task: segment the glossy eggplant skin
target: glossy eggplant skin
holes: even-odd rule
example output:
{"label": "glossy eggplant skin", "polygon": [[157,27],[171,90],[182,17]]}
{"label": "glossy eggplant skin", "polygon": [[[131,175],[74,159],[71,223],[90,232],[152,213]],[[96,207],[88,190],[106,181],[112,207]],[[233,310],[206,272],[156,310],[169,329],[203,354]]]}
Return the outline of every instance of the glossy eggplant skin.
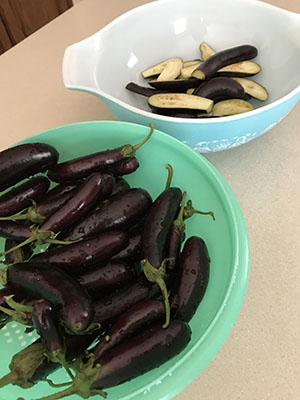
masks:
{"label": "glossy eggplant skin", "polygon": [[104,192],[105,198],[107,195],[107,186],[109,186],[109,194],[113,190],[114,178],[110,175],[104,175],[99,173],[95,173],[88,178],[82,183],[78,187],[71,198],[66,203],[47,219],[44,223],[40,225],[39,229],[43,231],[50,231],[56,233],[68,227],[72,223],[77,220],[89,210],[95,203],[101,199]]}
{"label": "glossy eggplant skin", "polygon": [[29,226],[23,222],[9,221],[0,221],[0,237],[4,237],[3,238],[15,240],[20,242],[25,240],[31,237],[32,233]]}
{"label": "glossy eggplant skin", "polygon": [[134,269],[131,265],[121,259],[116,261],[111,261],[103,265],[95,266],[87,271],[80,274],[75,277],[77,281],[89,294],[93,300],[100,298],[116,290],[117,290],[131,282],[135,279],[135,274]]}
{"label": "glossy eggplant skin", "polygon": [[26,144],[23,144],[12,147],[0,152],[0,192],[10,187],[24,179],[34,175],[39,172],[43,172],[52,167],[57,163],[59,156],[57,150],[53,147],[44,143],[30,143]]}
{"label": "glossy eggplant skin", "polygon": [[37,202],[36,212],[42,216],[46,218],[50,217],[54,213],[64,205],[73,195],[73,193],[77,187],[77,185],[73,184],[68,185],[64,184],[57,184],[53,189],[49,190],[45,196],[41,200]]}
{"label": "glossy eggplant skin", "polygon": [[128,246],[127,246],[111,258],[113,260],[124,260],[137,261],[141,259],[141,233],[133,233],[135,234],[131,234],[130,233]]}
{"label": "glossy eggplant skin", "polygon": [[239,83],[230,78],[222,77],[215,77],[206,81],[201,84],[194,90],[193,95],[210,98],[214,101],[221,97],[226,98],[233,98],[248,99],[248,97],[245,93],[244,89],[240,84],[236,85],[234,82]]}
{"label": "glossy eggplant skin", "polygon": [[173,319],[167,329],[162,328],[161,323],[155,324],[145,331],[142,332],[113,347],[109,352],[105,353],[95,361],[101,365],[97,379],[93,384],[92,388],[108,388],[130,380],[147,372],[148,371],[158,367],[178,354],[185,348],[190,340],[191,334],[191,330],[187,323]]}
{"label": "glossy eggplant skin", "polygon": [[98,209],[90,213],[71,228],[62,238],[64,240],[75,240],[93,235],[99,233],[111,230],[115,230],[119,229],[126,230],[140,220],[146,213],[152,203],[152,199],[150,195],[146,190],[139,188],[132,188],[128,190],[117,194],[111,197]]}
{"label": "glossy eggplant skin", "polygon": [[35,302],[33,306],[32,318],[33,324],[37,331],[41,339],[41,341],[45,346],[50,356],[54,355],[58,351],[64,352],[64,342],[61,328],[59,323],[59,319],[55,309],[52,304],[48,301],[44,299],[40,299]]}
{"label": "glossy eggplant skin", "polygon": [[[195,88],[201,83],[201,79],[183,79],[181,80],[164,81],[160,81],[152,80],[148,81],[149,85],[156,89],[166,93],[175,92],[187,92],[185,91],[191,88]],[[151,94],[155,94],[155,91],[154,93]]]}
{"label": "glossy eggplant skin", "polygon": [[138,94],[142,95],[146,97],[150,97],[152,95],[156,93],[160,93],[161,92],[153,88],[151,88],[144,86],[139,85],[133,82],[129,82],[125,87],[126,89]]}
{"label": "glossy eggplant skin", "polygon": [[112,192],[110,196],[112,196],[118,193],[120,193],[128,190],[129,188],[130,190],[130,186],[129,184],[123,177],[117,176],[116,178],[114,187]]}
{"label": "glossy eggplant skin", "polygon": [[141,245],[141,258],[149,261],[154,268],[159,268],[164,258],[166,258],[166,244],[173,222],[176,218],[182,197],[182,193],[180,189],[176,187],[171,187],[164,190],[156,199],[147,213],[142,234]]}
{"label": "glossy eggplant skin", "polygon": [[157,297],[160,293],[159,287],[148,282],[144,276],[140,276],[134,283],[130,284],[125,287],[94,302],[93,303],[93,307],[95,312],[93,322],[104,324],[110,323],[121,314],[128,310],[134,305],[141,301],[148,299]]}
{"label": "glossy eggplant skin", "polygon": [[7,284],[26,290],[29,296],[33,297],[46,299],[56,307],[63,324],[69,331],[75,334],[82,334],[85,329],[88,328],[93,317],[93,311],[90,298],[81,286],[70,276],[63,271],[55,267],[44,264],[33,264],[27,262],[12,265],[7,270]]}
{"label": "glossy eggplant skin", "polygon": [[121,163],[116,166],[109,169],[108,172],[115,176],[122,176],[130,174],[136,171],[139,167],[139,162],[137,158],[135,157],[133,157]]}
{"label": "glossy eggplant skin", "polygon": [[201,78],[196,74],[199,70],[202,76],[201,80],[211,76],[216,73],[220,69],[228,65],[236,63],[242,61],[249,60],[256,57],[258,53],[257,48],[251,45],[242,45],[220,51],[211,56],[198,66],[196,70],[191,74],[196,78]]}
{"label": "glossy eggplant skin", "polygon": [[147,330],[148,326],[158,321],[163,321],[164,317],[164,306],[162,302],[154,299],[150,299],[138,303],[122,314],[120,316],[108,331],[106,334],[91,350],[97,359],[119,343],[125,340],[142,329]]}
{"label": "glossy eggplant skin", "polygon": [[77,242],[67,245],[54,248],[38,254],[31,258],[31,264],[49,264],[64,270],[71,275],[85,271],[85,269],[96,264],[107,261],[114,255],[127,246],[129,238],[127,234],[121,231],[111,231],[109,232],[101,233]]}
{"label": "glossy eggplant skin", "polygon": [[203,239],[199,237],[193,236],[186,240],[181,255],[177,273],[173,287],[171,291],[170,297],[171,313],[172,317],[184,321],[189,322],[196,311],[206,291],[209,279],[210,269],[210,259],[207,247]]}
{"label": "glossy eggplant skin", "polygon": [[185,238],[185,234],[184,229],[176,229],[174,226],[173,228],[170,232],[168,239],[168,245],[167,247],[168,251],[167,256],[170,260],[168,262],[167,266],[168,270],[172,270],[177,269],[178,261],[179,261],[180,253],[181,246]]}
{"label": "glossy eggplant skin", "polygon": [[17,186],[11,189],[0,197],[0,217],[10,216],[19,212],[32,205],[32,201],[37,201],[43,196],[44,196],[48,189],[50,184],[49,180],[45,177],[41,176],[37,176],[32,178]]}

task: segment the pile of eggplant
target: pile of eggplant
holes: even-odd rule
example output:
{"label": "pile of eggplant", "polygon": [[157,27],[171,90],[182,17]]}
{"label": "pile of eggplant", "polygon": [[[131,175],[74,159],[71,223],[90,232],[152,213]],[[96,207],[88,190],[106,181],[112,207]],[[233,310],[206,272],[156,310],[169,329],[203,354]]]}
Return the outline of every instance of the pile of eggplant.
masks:
{"label": "pile of eggplant", "polygon": [[[159,366],[182,351],[190,341],[191,333],[189,323],[204,295],[209,281],[210,259],[204,239],[196,236],[185,238],[185,221],[195,214],[207,214],[214,218],[214,213],[195,210],[191,200],[187,200],[187,193],[172,185],[172,166],[166,165],[168,172],[167,183],[162,185],[161,193],[154,200],[144,188],[130,186],[124,176],[137,170],[139,162],[135,155],[138,148],[150,139],[154,128],[150,125],[150,132],[142,142],[133,146],[129,144],[59,163],[59,152],[51,146],[43,143],[21,144],[0,152],[0,190],[5,191],[0,198],[0,236],[5,239],[5,246],[1,254],[3,266],[0,270],[0,322],[2,327],[13,321],[24,324],[25,332],[36,331],[38,339],[12,357],[9,373],[0,379],[0,387],[11,384],[29,388],[41,381],[47,381],[51,387],[60,388],[57,392],[40,399],[52,400],[76,394],[84,398],[97,394],[106,397],[104,389],[123,383]],[[58,384],[49,379],[49,375],[61,367],[65,369],[68,381]]]}
{"label": "pile of eggplant", "polygon": [[250,111],[254,109],[253,105],[248,101],[253,98],[262,101],[268,100],[268,92],[263,86],[248,77],[258,74],[261,70],[261,66],[257,63],[250,60],[256,57],[258,52],[256,47],[248,44],[234,47],[217,52],[203,41],[200,45],[201,58],[193,60],[184,61],[179,57],[169,58],[141,72],[149,86],[142,86],[130,81],[126,86],[127,90],[147,97],[149,106],[153,113],[174,117],[189,118],[218,117],[233,115]]}

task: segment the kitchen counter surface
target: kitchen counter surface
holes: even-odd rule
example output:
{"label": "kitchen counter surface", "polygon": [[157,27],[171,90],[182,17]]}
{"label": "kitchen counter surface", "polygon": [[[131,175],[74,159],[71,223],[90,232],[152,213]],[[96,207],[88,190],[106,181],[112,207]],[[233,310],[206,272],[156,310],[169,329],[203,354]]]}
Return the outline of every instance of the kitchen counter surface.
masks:
{"label": "kitchen counter surface", "polygon": [[[242,308],[235,324],[224,344],[212,361],[189,386],[176,396],[176,400],[298,400],[300,396],[300,380],[299,376],[300,354],[300,153],[300,103],[291,113],[269,132],[245,145],[223,152],[204,155],[207,159],[215,165],[230,185],[238,200],[246,220],[249,236],[251,261],[248,287]],[[101,100],[86,93],[67,90],[62,83],[61,70],[62,57],[66,47],[90,35],[126,11],[148,1],[142,0],[128,0],[123,2],[119,0],[83,0],[72,8],[7,52],[0,56],[0,128],[0,150],[30,135],[61,125],[75,122],[93,120],[110,120],[114,118]],[[268,0],[267,2],[295,12],[300,12],[300,0]]]}

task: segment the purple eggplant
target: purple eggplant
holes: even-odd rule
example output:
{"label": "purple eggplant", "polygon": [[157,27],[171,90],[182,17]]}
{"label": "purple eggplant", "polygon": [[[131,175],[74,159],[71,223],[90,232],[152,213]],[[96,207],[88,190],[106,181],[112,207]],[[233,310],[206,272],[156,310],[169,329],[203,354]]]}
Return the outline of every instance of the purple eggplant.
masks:
{"label": "purple eggplant", "polygon": [[129,184],[124,178],[120,177],[116,177],[115,184],[112,192],[111,195],[112,196],[118,193],[120,193],[128,190],[129,188],[130,190],[130,186]]}
{"label": "purple eggplant", "polygon": [[[162,81],[152,80],[148,81],[149,85],[150,85],[163,93],[170,93],[185,92],[189,89],[191,88],[195,88],[201,83],[201,79],[176,79],[178,80]],[[154,93],[151,94],[155,94],[155,91]]]}
{"label": "purple eggplant", "polygon": [[94,354],[96,359],[100,358],[105,353],[121,342],[125,340],[142,329],[147,330],[148,326],[164,318],[164,305],[160,301],[153,299],[140,302],[133,306],[126,312],[122,313],[113,325],[101,339],[99,343],[94,346],[90,351]]}
{"label": "purple eggplant", "polygon": [[249,99],[248,95],[246,95],[242,85],[230,78],[224,77],[216,77],[208,80],[199,85],[193,92],[193,95],[201,96],[202,97],[206,97],[215,101],[219,98],[225,99],[230,98]]}
{"label": "purple eggplant", "polygon": [[181,255],[176,278],[170,296],[171,311],[172,317],[184,321],[189,322],[196,311],[205,293],[209,281],[210,263],[210,259],[206,245],[203,239],[192,235],[185,243]]}
{"label": "purple eggplant", "polygon": [[139,188],[132,188],[128,190],[117,194],[111,197],[98,209],[90,213],[71,228],[69,232],[62,236],[61,239],[71,241],[90,236],[99,233],[111,230],[115,230],[119,229],[126,230],[131,226],[138,222],[146,213],[152,203],[152,199],[150,195],[146,190]]}
{"label": "purple eggplant", "polygon": [[92,266],[99,263],[108,261],[113,255],[117,253],[128,245],[128,236],[125,232],[117,231],[111,231],[109,232],[101,233],[77,242],[65,246],[61,246],[38,254],[31,258],[31,264],[38,264],[42,263],[46,265],[49,264],[64,270],[70,274],[79,273],[83,271],[88,267]]}
{"label": "purple eggplant", "polygon": [[114,179],[111,175],[105,174],[95,173],[88,178],[82,183],[78,187],[71,198],[59,209],[44,222],[39,228],[42,231],[49,231],[57,233],[78,219],[84,214],[98,201],[102,199],[103,192],[107,197],[107,186],[109,186],[109,193],[111,193],[113,188]]}
{"label": "purple eggplant", "polygon": [[86,398],[93,395],[101,395],[106,398],[106,393],[101,389],[115,386],[128,381],[158,367],[171,359],[180,353],[186,347],[190,340],[191,336],[191,331],[188,324],[177,320],[173,320],[167,329],[163,329],[160,324],[153,325],[147,331],[139,333],[126,340],[117,345],[93,362],[93,357],[79,369],[72,385],[58,393],[45,397],[40,398],[39,400],[57,400],[67,396],[78,395]]}
{"label": "purple eggplant", "polygon": [[142,234],[141,247],[141,262],[144,274],[149,281],[157,283],[161,290],[164,298],[166,313],[166,320],[164,327],[168,326],[170,319],[170,313],[167,289],[164,280],[166,268],[167,256],[167,241],[179,208],[182,196],[182,193],[180,189],[176,187],[169,187],[162,192],[155,200],[147,213]]}
{"label": "purple eggplant", "polygon": [[65,358],[65,345],[64,340],[63,331],[61,327],[58,315],[52,304],[44,299],[42,299],[35,302],[33,306],[32,317],[33,324],[35,328],[41,339],[41,343],[45,346],[49,359],[54,362],[59,362],[65,369],[69,376],[73,379],[73,374],[72,374]]}
{"label": "purple eggplant", "polygon": [[134,146],[127,144],[112,150],[108,150],[95,153],[68,161],[57,165],[47,173],[50,180],[57,182],[70,182],[87,177],[94,172],[105,171],[135,156],[136,151],[150,138],[153,132],[152,124],[150,132],[144,140]]}
{"label": "purple eggplant", "polygon": [[257,48],[251,45],[242,45],[220,51],[211,56],[198,66],[196,70],[192,73],[192,77],[204,80],[206,78],[211,76],[216,73],[220,69],[228,65],[236,63],[242,61],[249,60],[256,57],[258,53]]}
{"label": "purple eggplant", "polygon": [[135,233],[131,234],[130,233],[128,246],[123,249],[118,253],[114,255],[111,259],[114,260],[125,260],[136,261],[140,260],[141,248],[141,233]]}
{"label": "purple eggplant", "polygon": [[136,171],[139,167],[139,162],[137,158],[135,157],[133,157],[115,166],[108,169],[108,172],[115,176],[122,176],[130,174]]}
{"label": "purple eggplant", "polygon": [[129,82],[126,86],[125,88],[128,90],[141,95],[148,97],[156,93],[161,93],[161,91],[157,90],[156,89],[140,85],[137,84],[133,82]]}
{"label": "purple eggplant", "polygon": [[90,298],[81,286],[69,275],[63,271],[53,266],[50,267],[44,264],[33,264],[28,262],[11,265],[13,266],[1,270],[0,284],[5,285],[11,285],[26,290],[29,297],[42,298],[47,300],[57,308],[62,322],[66,329],[75,334],[83,334],[89,327],[93,317],[93,311]]}
{"label": "purple eggplant", "polygon": [[128,310],[133,306],[139,302],[148,299],[157,297],[160,293],[158,286],[152,284],[146,280],[144,276],[140,276],[136,281],[113,293],[101,298],[93,303],[93,307],[95,312],[93,322],[95,323],[106,324],[112,322],[117,317]]}
{"label": "purple eggplant", "polygon": [[21,184],[11,189],[0,197],[0,217],[7,217],[17,213],[32,205],[32,201],[37,201],[44,196],[48,189],[50,184],[49,180],[45,177],[41,176],[37,176],[32,178]]}
{"label": "purple eggplant", "polygon": [[56,149],[53,147],[44,143],[26,143],[28,144],[23,144],[12,147],[0,152],[0,192],[27,178],[36,174],[36,173],[43,172],[52,167],[57,163],[59,155]]}
{"label": "purple eggplant", "polygon": [[112,293],[116,290],[121,288],[134,280],[136,274],[133,267],[125,261],[121,260],[112,261],[90,269],[76,276],[76,279],[80,284],[89,294],[93,300],[103,297],[107,294]]}
{"label": "purple eggplant", "polygon": [[53,189],[49,190],[45,196],[38,202],[34,210],[36,214],[41,215],[44,219],[48,218],[65,204],[72,197],[74,192],[78,185],[72,184],[69,185],[65,184],[57,184]]}
{"label": "purple eggplant", "polygon": [[[19,242],[22,242],[28,239],[32,236],[32,231],[29,226],[25,223],[24,222],[8,221],[0,221],[0,237],[4,237],[3,238],[15,240]],[[10,247],[10,249],[12,248],[14,247]]]}

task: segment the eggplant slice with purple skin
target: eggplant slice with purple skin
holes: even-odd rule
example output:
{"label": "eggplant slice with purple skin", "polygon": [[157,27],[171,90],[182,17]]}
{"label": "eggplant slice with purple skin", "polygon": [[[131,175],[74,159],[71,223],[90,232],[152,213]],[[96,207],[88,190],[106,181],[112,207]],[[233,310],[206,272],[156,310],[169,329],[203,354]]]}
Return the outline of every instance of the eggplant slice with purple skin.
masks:
{"label": "eggplant slice with purple skin", "polygon": [[161,93],[161,91],[151,88],[145,86],[139,85],[133,82],[129,82],[126,86],[125,88],[130,91],[144,96],[146,97],[150,97],[151,95]]}
{"label": "eggplant slice with purple skin", "polygon": [[199,96],[189,95],[185,93],[169,93],[165,94],[160,94],[154,95],[148,98],[148,103],[151,109],[157,112],[164,111],[175,112],[182,112],[188,110],[193,111],[197,113],[201,111],[211,112],[213,108],[213,101],[209,99],[205,98]]}
{"label": "eggplant slice with purple skin", "polygon": [[215,101],[219,97],[221,96],[225,98],[235,98],[248,99],[248,96],[246,96],[243,86],[238,82],[230,78],[224,77],[216,77],[208,80],[199,85],[200,86],[193,91],[193,95],[204,97],[211,99]]}
{"label": "eggplant slice with purple skin", "polygon": [[173,57],[175,58],[171,58],[164,60],[157,64],[153,66],[146,69],[147,70],[142,71],[142,76],[145,78],[149,78],[153,76],[161,74],[161,73],[166,67],[168,63],[173,62],[177,60],[181,60],[182,62],[182,59],[178,57]]}
{"label": "eggplant slice with purple skin", "polygon": [[246,78],[236,77],[234,77],[230,79],[232,79],[239,83],[244,89],[245,93],[256,99],[261,100],[259,101],[264,101],[268,99],[268,93],[266,89],[261,85],[254,81]]}
{"label": "eggplant slice with purple skin", "polygon": [[234,115],[250,111],[252,111],[254,108],[250,102],[240,99],[227,99],[229,100],[224,100],[219,102],[214,105],[212,112],[212,116],[215,117],[220,117],[225,116]]}
{"label": "eggplant slice with purple skin", "polygon": [[192,76],[199,79],[204,79],[215,74],[219,70],[224,67],[228,65],[242,61],[249,60],[257,56],[257,48],[251,45],[242,45],[227,49],[226,49],[216,53],[200,64],[198,68],[193,72]]}
{"label": "eggplant slice with purple skin", "polygon": [[[166,81],[162,81],[152,80],[148,81],[149,85],[156,89],[161,91],[161,93],[180,92],[184,92],[188,89],[191,88],[195,88],[203,81],[199,79],[191,78],[193,79],[181,79]],[[151,94],[160,94],[155,92]]]}

